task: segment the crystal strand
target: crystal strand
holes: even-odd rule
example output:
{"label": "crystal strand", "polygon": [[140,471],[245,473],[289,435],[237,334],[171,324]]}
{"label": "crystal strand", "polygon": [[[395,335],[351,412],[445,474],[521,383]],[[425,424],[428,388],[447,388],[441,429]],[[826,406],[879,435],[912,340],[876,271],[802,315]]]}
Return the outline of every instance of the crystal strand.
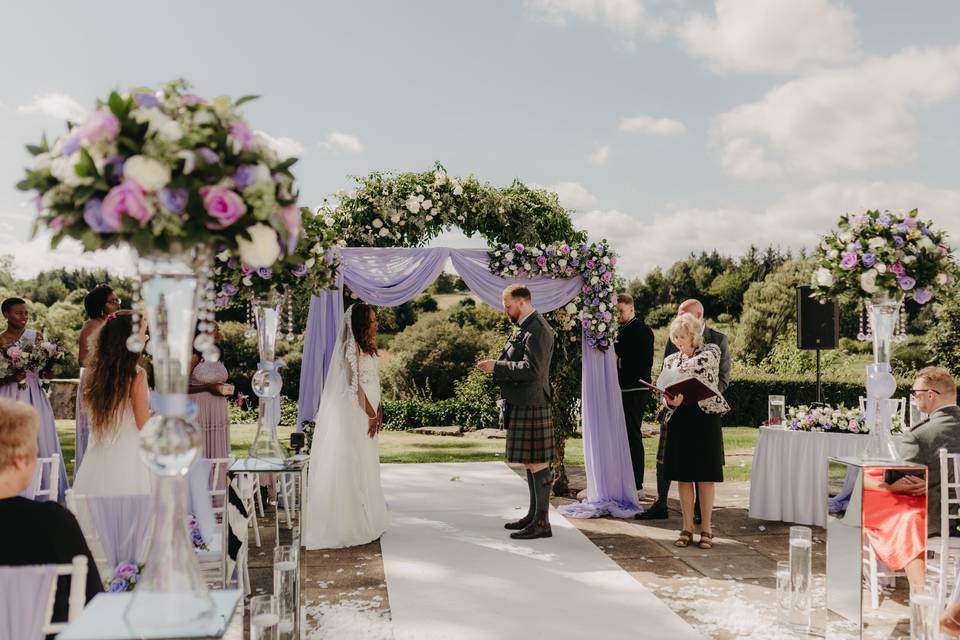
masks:
{"label": "crystal strand", "polygon": [[145,347],[145,343],[143,339],[140,335],[140,321],[141,317],[139,313],[140,293],[139,284],[135,283],[132,295],[132,313],[131,320],[132,322],[131,333],[126,342],[126,346],[129,351],[133,353],[141,353]]}
{"label": "crystal strand", "polygon": [[288,342],[292,342],[295,338],[293,327],[293,297],[292,292],[287,292],[287,318],[288,332],[286,337]]}
{"label": "crystal strand", "polygon": [[865,307],[859,311],[859,331],[856,338],[860,341],[864,341],[869,340],[865,330],[865,325],[867,313],[866,312],[866,307]]}
{"label": "crystal strand", "polygon": [[243,335],[247,339],[251,339],[257,336],[256,328],[255,330],[254,326],[255,322],[253,311],[253,306],[251,301],[248,306],[247,322],[248,326]]}

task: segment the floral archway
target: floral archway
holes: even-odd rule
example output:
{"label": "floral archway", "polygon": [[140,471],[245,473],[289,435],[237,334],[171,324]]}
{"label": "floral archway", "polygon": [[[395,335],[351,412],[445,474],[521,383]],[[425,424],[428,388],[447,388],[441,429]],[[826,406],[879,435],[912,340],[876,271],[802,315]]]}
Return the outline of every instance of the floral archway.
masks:
{"label": "floral archway", "polygon": [[[529,188],[517,182],[502,190],[469,178],[450,178],[439,163],[433,171],[392,176],[377,172],[357,180],[357,190],[340,196],[337,207],[324,206],[314,220],[333,232],[338,244],[323,255],[332,278],[311,299],[300,384],[298,425],[314,417],[324,385],[324,377],[342,315],[344,286],[363,301],[382,306],[395,306],[412,299],[436,279],[449,258],[468,287],[485,303],[499,309],[502,288],[519,281],[531,289],[534,304],[559,331],[555,359],[569,364],[580,345],[580,395],[589,499],[571,510],[571,515],[594,516],[609,513],[625,517],[639,511],[627,443],[614,354],[609,351],[616,334],[615,257],[605,241],[587,244],[584,233],[573,228],[568,213],[559,204],[555,194]],[[449,227],[459,227],[468,237],[478,232],[492,244],[491,249],[423,248],[425,244]],[[563,366],[553,368],[555,405],[562,439],[572,430],[571,397],[563,397]]]}

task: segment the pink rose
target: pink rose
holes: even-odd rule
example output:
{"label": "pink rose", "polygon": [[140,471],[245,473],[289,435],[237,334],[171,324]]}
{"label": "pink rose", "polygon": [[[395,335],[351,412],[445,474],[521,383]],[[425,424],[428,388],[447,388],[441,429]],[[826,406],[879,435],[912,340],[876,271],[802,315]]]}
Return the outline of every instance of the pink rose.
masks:
{"label": "pink rose", "polygon": [[615,257],[610,257],[610,266],[612,267],[616,265],[617,263],[617,258]]}
{"label": "pink rose", "polygon": [[601,279],[605,282],[609,282],[612,278],[612,273],[608,271],[603,274],[602,273]]}
{"label": "pink rose", "polygon": [[200,189],[201,194],[205,208],[209,215],[217,220],[219,224],[207,223],[208,229],[223,229],[233,224],[246,213],[247,208],[241,197],[237,193],[222,186],[208,186]]}
{"label": "pink rose", "polygon": [[101,206],[101,215],[105,226],[117,231],[121,229],[121,216],[125,215],[138,221],[142,227],[153,217],[154,211],[144,189],[136,182],[132,180],[126,180],[109,191]]}
{"label": "pink rose", "polygon": [[6,351],[7,355],[10,359],[15,361],[20,359],[22,356],[22,352],[20,348],[16,347],[11,347]]}
{"label": "pink rose", "polygon": [[573,268],[568,266],[564,270],[566,274],[571,274],[574,272]]}
{"label": "pink rose", "polygon": [[546,266],[547,262],[547,258],[546,257],[541,255],[536,259],[536,263],[541,267],[542,267]]}
{"label": "pink rose", "polygon": [[906,274],[906,270],[902,263],[898,262],[889,267],[889,270],[893,273],[899,278],[904,276]]}
{"label": "pink rose", "polygon": [[242,150],[253,150],[255,147],[255,134],[245,122],[239,121],[232,125],[230,129],[230,134]]}
{"label": "pink rose", "polygon": [[72,224],[64,215],[59,215],[49,221],[48,226],[52,231],[56,232],[60,230],[65,226]]}
{"label": "pink rose", "polygon": [[841,268],[847,271],[854,269],[857,265],[859,261],[857,254],[854,252],[850,252],[843,255],[840,264]]}
{"label": "pink rose", "polygon": [[295,205],[290,205],[280,210],[279,215],[288,233],[287,253],[291,254],[295,253],[298,237],[302,228],[301,222],[301,214],[299,208]]}
{"label": "pink rose", "polygon": [[115,140],[118,135],[120,129],[120,125],[118,120],[108,108],[102,108],[93,112],[88,116],[86,121],[79,127],[78,131],[82,139],[91,144],[95,144],[103,140],[111,141]]}

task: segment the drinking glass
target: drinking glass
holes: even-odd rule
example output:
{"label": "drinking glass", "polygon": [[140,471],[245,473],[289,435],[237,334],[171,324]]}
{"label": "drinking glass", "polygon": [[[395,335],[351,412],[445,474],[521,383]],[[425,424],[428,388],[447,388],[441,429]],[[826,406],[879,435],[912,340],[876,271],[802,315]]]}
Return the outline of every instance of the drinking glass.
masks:
{"label": "drinking glass", "polygon": [[277,597],[273,595],[258,595],[250,598],[250,640],[279,640],[279,602]]}
{"label": "drinking glass", "polygon": [[784,426],[785,422],[785,396],[781,395],[768,395],[768,426]]}
{"label": "drinking glass", "polygon": [[811,620],[812,600],[812,532],[809,527],[795,526],[790,528],[789,552],[790,590],[791,594],[788,621],[788,625],[798,632],[805,633],[809,630]]}
{"label": "drinking glass", "polygon": [[279,638],[283,640],[295,638],[299,599],[298,586],[298,548],[291,545],[280,545],[274,548],[274,566],[273,570],[274,594],[278,601],[279,611],[279,622],[278,626]]}
{"label": "drinking glass", "polygon": [[939,636],[939,620],[936,591],[925,590],[910,593],[910,617],[911,621],[910,636],[912,640],[937,640]]}
{"label": "drinking glass", "polygon": [[790,565],[789,561],[778,561],[776,568],[776,585],[777,607],[777,615],[779,623],[786,623],[790,612],[791,604]]}

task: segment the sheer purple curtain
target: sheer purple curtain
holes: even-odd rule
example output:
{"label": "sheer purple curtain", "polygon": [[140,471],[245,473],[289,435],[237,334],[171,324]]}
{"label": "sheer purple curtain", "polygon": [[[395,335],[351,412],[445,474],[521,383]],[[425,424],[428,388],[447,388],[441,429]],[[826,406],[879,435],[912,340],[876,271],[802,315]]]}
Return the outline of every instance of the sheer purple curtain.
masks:
{"label": "sheer purple curtain", "polygon": [[85,500],[92,524],[99,535],[108,563],[114,568],[121,562],[142,562],[145,549],[145,542],[150,530],[152,511],[153,497],[149,495],[130,495],[128,496],[86,496]]}
{"label": "sheer purple curtain", "polygon": [[[314,419],[323,387],[323,377],[342,316],[342,284],[346,285],[365,302],[381,306],[396,306],[413,298],[433,282],[442,270],[448,257],[467,286],[484,302],[500,310],[502,289],[515,282],[530,287],[534,306],[544,313],[560,308],[576,297],[582,284],[582,278],[503,278],[489,271],[488,252],[482,249],[412,248],[341,248],[340,290],[336,293],[325,292],[312,299],[306,332],[299,401],[299,422]],[[640,511],[632,470],[613,350],[601,354],[581,341],[583,348],[582,382],[584,449],[589,491],[587,500],[564,511],[572,517],[595,517],[609,513],[619,517],[628,517]]]}
{"label": "sheer purple curtain", "polygon": [[45,637],[42,631],[45,621],[46,611],[50,593],[56,576],[56,567],[52,565],[29,565],[13,567],[5,566],[0,568],[0,640],[41,640]]}

